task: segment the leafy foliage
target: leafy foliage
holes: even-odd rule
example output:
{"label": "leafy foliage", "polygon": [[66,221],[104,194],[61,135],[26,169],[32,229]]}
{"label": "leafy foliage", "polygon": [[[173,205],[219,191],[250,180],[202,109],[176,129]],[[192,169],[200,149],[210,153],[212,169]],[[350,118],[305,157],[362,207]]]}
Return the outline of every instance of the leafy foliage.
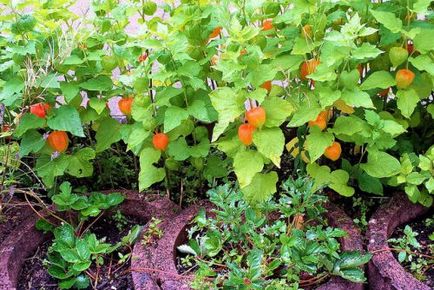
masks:
{"label": "leafy foliage", "polygon": [[336,275],[355,282],[364,282],[365,278],[359,266],[368,262],[371,255],[354,252],[341,252],[337,238],[345,236],[346,232],[340,229],[326,226],[323,218],[325,197],[316,192],[311,181],[302,177],[296,180],[290,179],[283,183],[280,198],[258,203],[252,208],[244,199],[240,190],[232,187],[228,184],[209,191],[209,198],[216,208],[212,210],[212,218],[206,216],[205,210],[199,213],[188,231],[189,239],[188,244],[179,246],[178,250],[183,254],[193,256],[192,259],[183,258],[184,266],[192,266],[194,262],[197,267],[193,287],[200,289],[207,288],[222,289],[227,287],[261,289],[280,289],[284,284],[287,290],[319,283],[331,275]]}
{"label": "leafy foliage", "polygon": [[[85,272],[94,264],[101,266],[104,262],[104,256],[119,251],[126,246],[131,246],[139,236],[142,227],[137,225],[132,228],[128,234],[122,240],[115,244],[106,243],[103,239],[98,239],[96,235],[88,231],[88,228],[82,230],[86,222],[93,218],[100,217],[103,211],[114,207],[122,203],[124,197],[118,193],[105,194],[99,193],[92,193],[89,197],[73,193],[70,184],[66,182],[61,184],[60,188],[60,192],[52,196],[52,200],[58,211],[61,212],[77,213],[78,224],[69,223],[64,220],[61,225],[56,226],[44,219],[39,220],[36,225],[38,229],[54,233],[54,238],[48,250],[48,254],[44,263],[47,268],[50,275],[59,280],[59,285],[60,289],[85,289],[89,287],[90,283],[89,277]],[[124,258],[125,260],[129,259],[129,253]]]}

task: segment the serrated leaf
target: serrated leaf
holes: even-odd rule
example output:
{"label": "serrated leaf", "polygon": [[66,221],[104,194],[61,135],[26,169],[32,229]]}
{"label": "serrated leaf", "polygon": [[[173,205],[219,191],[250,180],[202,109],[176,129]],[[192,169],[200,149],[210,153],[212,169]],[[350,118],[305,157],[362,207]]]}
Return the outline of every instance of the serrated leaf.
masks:
{"label": "serrated leaf", "polygon": [[24,156],[31,152],[36,152],[40,150],[45,144],[45,141],[43,137],[40,133],[35,130],[31,130],[33,131],[27,131],[23,136],[21,140],[20,147],[20,156]]}

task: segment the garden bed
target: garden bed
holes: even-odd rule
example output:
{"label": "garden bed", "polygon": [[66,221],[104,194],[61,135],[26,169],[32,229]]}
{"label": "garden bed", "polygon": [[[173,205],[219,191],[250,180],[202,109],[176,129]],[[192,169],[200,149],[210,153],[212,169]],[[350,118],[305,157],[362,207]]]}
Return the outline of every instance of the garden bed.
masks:
{"label": "garden bed", "polygon": [[5,204],[4,206],[2,215],[0,217],[0,244],[13,232],[15,228],[21,224],[32,212],[30,208],[26,205],[21,203],[17,200],[12,200]]}
{"label": "garden bed", "polygon": [[[35,214],[26,220],[16,231],[16,234],[7,238],[2,246],[0,250],[1,255],[0,264],[0,289],[12,289],[18,286],[31,289],[45,287],[44,289],[57,289],[57,281],[52,278],[42,264],[44,258],[51,239],[50,235],[45,235],[34,227],[38,218]],[[112,217],[116,210],[107,212],[92,228],[98,238],[106,237],[108,242],[117,242],[133,225],[138,224],[144,225],[149,221],[152,216],[162,217],[169,212],[176,210],[176,205],[164,198],[152,195],[148,196],[146,201],[135,198],[136,195],[132,192],[124,192],[127,196],[127,200],[117,209],[126,217],[127,222],[123,224],[124,228],[120,231],[116,229],[116,222]],[[120,267],[115,264],[117,257],[114,257],[112,269],[106,262],[99,272],[105,276],[97,289],[106,289],[113,286],[119,289],[134,289],[128,263]],[[157,212],[162,208],[171,209],[169,210]],[[109,265],[111,261],[106,261]],[[109,278],[110,274],[113,279]]]}
{"label": "garden bed", "polygon": [[[174,219],[163,224],[164,232],[164,236],[153,245],[146,248],[141,247],[140,244],[136,244],[134,251],[136,259],[133,259],[133,270],[136,269],[142,273],[135,273],[136,277],[146,277],[146,281],[151,277],[154,282],[153,287],[157,286],[164,290],[190,289],[189,284],[193,277],[189,271],[180,274],[177,262],[177,247],[187,242],[187,231],[190,222],[197,214],[200,208],[203,207],[210,211],[211,205],[207,203],[202,205],[196,205],[184,210]],[[332,204],[327,204],[328,211],[326,215],[330,225],[342,228],[349,234],[340,240],[341,244],[341,250],[346,251],[363,251],[363,248],[360,231],[355,227],[352,221],[343,211]],[[316,288],[324,290],[329,289],[337,290],[341,289],[352,290],[363,290],[363,284],[349,282],[339,277],[332,277],[328,282]],[[136,285],[136,289],[159,289],[157,288],[141,288]]]}
{"label": "garden bed", "polygon": [[379,289],[392,290],[409,289],[428,290],[433,288],[419,281],[408,272],[402,266],[395,257],[388,243],[388,239],[392,236],[396,228],[400,225],[404,225],[415,219],[424,215],[430,209],[417,204],[412,204],[404,194],[397,194],[389,202],[378,209],[369,222],[369,228],[367,235],[369,240],[368,249],[373,256],[368,266],[369,271],[368,276],[371,289]]}

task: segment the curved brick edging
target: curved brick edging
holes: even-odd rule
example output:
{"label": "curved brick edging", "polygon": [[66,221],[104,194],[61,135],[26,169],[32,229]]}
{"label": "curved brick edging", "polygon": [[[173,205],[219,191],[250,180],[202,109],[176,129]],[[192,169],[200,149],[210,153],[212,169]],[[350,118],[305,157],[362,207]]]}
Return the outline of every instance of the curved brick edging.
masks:
{"label": "curved brick edging", "polygon": [[430,209],[417,204],[412,204],[405,194],[400,193],[395,195],[388,203],[380,207],[374,214],[369,222],[367,237],[369,241],[368,246],[368,251],[374,254],[368,265],[368,273],[370,289],[381,290],[429,290],[432,289],[416,279],[402,267],[400,263],[395,258],[389,248],[387,240],[392,234],[397,226],[404,224],[426,213]]}
{"label": "curved brick edging", "polygon": [[[17,281],[25,259],[33,254],[36,250],[48,237],[34,227],[38,217],[36,214],[32,214],[17,228],[15,233],[7,238],[2,244],[0,248],[0,289],[7,289],[9,290],[16,289]],[[175,214],[180,208],[169,200],[155,195],[146,196],[145,198],[139,198],[137,193],[133,191],[109,191],[112,192],[120,192],[127,196],[125,200],[119,207],[114,210],[120,210],[123,214],[136,217],[147,222],[154,216],[160,218]],[[47,216],[46,213],[40,212],[41,215]],[[146,288],[150,290],[153,288]]]}
{"label": "curved brick edging", "polygon": [[[159,287],[150,288],[146,288],[147,284],[137,284],[135,279],[135,290],[152,290],[156,289],[167,290],[189,290],[188,282],[194,277],[191,275],[179,275],[176,268],[175,259],[177,252],[177,246],[181,245],[187,239],[185,230],[190,222],[197,214],[200,208],[204,207],[208,210],[212,207],[208,202],[201,205],[196,205],[186,209],[173,219],[166,222],[161,225],[164,231],[164,236],[153,245],[145,248],[138,243],[134,247],[133,255],[132,270],[137,269],[141,273],[135,273],[137,279],[141,276],[145,277],[144,281],[148,281],[151,276],[154,281]],[[343,210],[332,204],[327,204],[328,211],[326,215],[329,220],[330,225],[336,227],[338,226],[348,232],[348,236],[340,239],[343,251],[363,251],[363,246],[360,232]],[[328,282],[318,287],[317,290],[363,290],[363,284],[353,283],[338,277],[332,277]]]}

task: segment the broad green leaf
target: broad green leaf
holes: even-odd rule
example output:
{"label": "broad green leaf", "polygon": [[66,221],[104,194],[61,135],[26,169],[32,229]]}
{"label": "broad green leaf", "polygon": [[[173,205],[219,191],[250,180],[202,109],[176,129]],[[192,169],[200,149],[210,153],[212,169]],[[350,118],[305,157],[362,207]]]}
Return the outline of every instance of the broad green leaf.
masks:
{"label": "broad green leaf", "polygon": [[265,157],[271,160],[276,166],[280,168],[280,160],[284,147],[285,143],[285,139],[283,133],[280,128],[265,128],[261,130],[255,130],[253,138],[253,142],[256,146],[259,152]]}
{"label": "broad green leaf", "polygon": [[399,173],[401,169],[400,162],[396,158],[385,152],[373,150],[370,150],[368,156],[368,162],[360,165],[363,170],[371,176],[378,178],[390,177]]}
{"label": "broad green leaf", "polygon": [[329,129],[329,131],[337,135],[346,135],[350,136],[355,134],[363,130],[363,125],[364,121],[358,117],[353,115],[351,116],[339,116],[336,120],[334,125],[332,129]]}
{"label": "broad green leaf", "polygon": [[52,129],[55,130],[67,131],[71,133],[76,136],[85,137],[82,126],[79,114],[77,110],[71,106],[65,105],[56,109],[52,109],[54,116],[50,117],[47,122],[48,126]]}
{"label": "broad green leaf", "polygon": [[111,78],[107,76],[98,76],[96,77],[88,80],[80,84],[80,87],[86,90],[93,91],[108,91],[112,89],[113,85]]}
{"label": "broad green leaf", "polygon": [[305,102],[304,100],[299,108],[295,108],[295,112],[291,119],[291,120],[288,125],[288,127],[298,127],[308,122],[308,121],[315,120],[320,112],[322,111],[322,109],[316,102],[305,100]]}
{"label": "broad green leaf", "polygon": [[42,128],[45,124],[46,123],[45,119],[41,118],[38,117],[32,114],[24,114],[20,120],[20,121],[15,132],[14,131],[15,136],[20,137],[29,130],[32,129]]}
{"label": "broad green leaf", "polygon": [[407,90],[398,90],[397,95],[396,93],[397,99],[397,104],[398,108],[401,112],[402,115],[407,118],[410,118],[414,111],[419,101],[419,97],[414,89],[409,89]]}
{"label": "broad green leaf", "polygon": [[383,52],[375,46],[371,44],[365,42],[359,47],[352,51],[352,56],[354,59],[361,60],[373,59],[375,58]]}
{"label": "broad green leaf", "polygon": [[23,80],[18,78],[14,78],[14,79],[7,81],[3,87],[3,88],[0,94],[0,101],[4,101],[5,105],[10,105],[19,97],[19,93],[24,89],[24,82]]}
{"label": "broad green leaf", "polygon": [[314,186],[317,190],[325,185],[334,190],[341,195],[349,197],[353,195],[355,191],[352,187],[348,186],[347,184],[349,180],[349,174],[345,171],[341,169],[336,170],[331,172],[330,168],[327,166],[321,166],[316,163],[311,163],[306,166],[307,173],[315,180]]}
{"label": "broad green leaf", "polygon": [[50,155],[44,155],[38,158],[36,164],[36,171],[48,188],[50,188],[54,185],[54,181],[55,177],[64,175],[65,171],[69,165],[70,161],[70,156],[63,154],[53,160],[52,161]]}
{"label": "broad green leaf", "polygon": [[225,88],[220,88],[214,91],[210,94],[211,101],[214,107],[218,113],[218,123],[215,125],[213,133],[212,141],[216,141],[226,128],[232,122],[238,117],[245,111],[244,104],[245,99],[243,95],[235,92],[235,91],[228,87],[223,87]]}
{"label": "broad green leaf", "polygon": [[299,55],[281,55],[272,60],[272,66],[276,68],[280,71],[288,71],[290,72],[298,70],[300,65],[304,60],[303,56]]}
{"label": "broad green leaf", "polygon": [[65,100],[68,104],[71,101],[78,95],[79,91],[79,87],[76,83],[68,82],[61,82],[60,84],[60,88],[65,98]]}
{"label": "broad green leaf", "polygon": [[368,78],[361,84],[360,89],[364,90],[368,90],[372,89],[377,88],[385,89],[390,87],[396,85],[395,79],[392,76],[389,72],[383,71],[378,71],[368,76]]}
{"label": "broad green leaf", "polygon": [[421,29],[421,32],[413,39],[414,45],[415,50],[419,51],[420,53],[425,54],[433,50],[432,39],[434,39],[434,28],[429,28],[431,29]]}
{"label": "broad green leaf", "polygon": [[420,55],[415,58],[411,57],[409,58],[409,62],[414,66],[421,71],[426,71],[432,76],[434,76],[434,61],[427,55]]}
{"label": "broad green leaf", "polygon": [[20,156],[24,156],[31,152],[36,152],[40,150],[45,144],[45,141],[43,137],[40,133],[35,130],[30,130],[32,131],[27,131],[23,136],[21,140],[20,147]]}
{"label": "broad green leaf", "polygon": [[343,91],[341,99],[348,105],[356,107],[373,108],[374,106],[370,97],[367,93],[357,89],[353,89],[355,90],[345,90]]}
{"label": "broad green leaf", "polygon": [[158,168],[153,165],[155,163],[160,159],[161,152],[152,148],[144,148],[140,154],[140,162],[139,185],[139,190],[142,191],[150,187],[154,183],[162,181],[165,177],[165,172],[163,168]]}
{"label": "broad green leaf", "polygon": [[276,172],[273,171],[265,174],[258,173],[254,176],[252,182],[248,186],[244,187],[242,191],[244,195],[244,197],[248,202],[252,204],[256,204],[267,200],[271,198],[272,194],[276,192],[276,184],[278,180],[278,176]]}
{"label": "broad green leaf", "polygon": [[40,87],[45,89],[52,88],[57,89],[55,88],[60,88],[60,84],[58,80],[58,75],[54,74],[49,74],[39,78],[36,82],[36,85]]}
{"label": "broad green leaf", "polygon": [[121,124],[117,121],[111,118],[104,118],[100,123],[95,137],[97,142],[96,145],[96,152],[101,152],[107,149],[114,143],[121,139]]}
{"label": "broad green leaf", "polygon": [[306,148],[309,152],[310,162],[314,162],[324,153],[325,149],[333,143],[334,139],[334,138],[333,134],[325,132],[322,132],[318,127],[315,127],[311,128],[310,133],[306,138]]}
{"label": "broad green leaf", "polygon": [[91,148],[87,147],[79,150],[72,155],[71,156],[69,165],[66,171],[69,174],[76,177],[85,177],[92,176],[93,172],[93,165],[91,161],[95,158],[95,151]]}
{"label": "broad green leaf", "polygon": [[283,99],[276,97],[269,97],[260,105],[266,110],[266,121],[264,125],[267,127],[278,127],[293,113],[294,109],[291,103]]}
{"label": "broad green leaf", "polygon": [[177,127],[185,120],[189,117],[189,113],[184,109],[179,107],[173,106],[172,106],[167,109],[165,113],[164,124],[164,132],[166,133],[172,130]]}
{"label": "broad green leaf", "polygon": [[382,24],[393,33],[397,33],[401,31],[402,27],[402,21],[398,18],[396,17],[394,13],[390,12],[382,11],[371,10],[370,12],[378,22]]}
{"label": "broad green leaf", "polygon": [[263,168],[264,164],[262,157],[257,151],[249,150],[241,150],[237,152],[234,158],[233,167],[234,165],[234,170],[241,188],[248,186],[251,182],[256,173],[261,172]]}
{"label": "broad green leaf", "polygon": [[338,170],[332,171],[330,175],[331,182],[329,186],[332,189],[341,195],[347,197],[353,196],[356,190],[352,187],[347,185],[347,184],[349,180],[349,175],[346,171],[339,169]]}
{"label": "broad green leaf", "polygon": [[101,114],[103,112],[106,107],[106,102],[104,99],[100,99],[95,97],[91,98],[90,98],[89,102],[89,106],[95,110],[98,114]]}

